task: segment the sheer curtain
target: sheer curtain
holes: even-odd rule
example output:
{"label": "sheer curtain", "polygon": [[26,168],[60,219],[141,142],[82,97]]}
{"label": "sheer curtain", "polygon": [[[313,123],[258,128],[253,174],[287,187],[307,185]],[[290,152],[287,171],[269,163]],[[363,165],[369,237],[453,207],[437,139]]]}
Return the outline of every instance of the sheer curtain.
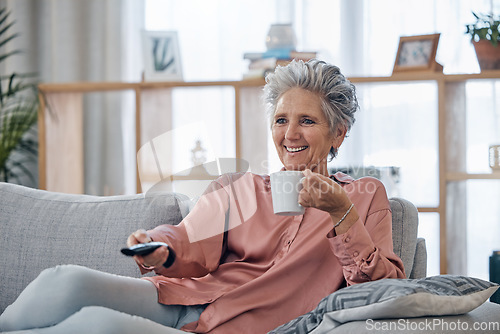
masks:
{"label": "sheer curtain", "polygon": [[[72,0],[8,0],[3,2],[12,13],[17,22],[14,28],[22,36],[16,41],[17,47],[25,51],[21,57],[13,57],[9,67],[23,72],[30,71],[37,72],[40,82],[57,83],[87,81],[140,81],[141,66],[140,49],[140,31],[144,25],[143,2],[134,0],[90,0],[86,1]],[[85,193],[103,195],[130,193],[135,191],[134,145],[134,96],[129,94],[92,94],[84,95],[84,133]]]}

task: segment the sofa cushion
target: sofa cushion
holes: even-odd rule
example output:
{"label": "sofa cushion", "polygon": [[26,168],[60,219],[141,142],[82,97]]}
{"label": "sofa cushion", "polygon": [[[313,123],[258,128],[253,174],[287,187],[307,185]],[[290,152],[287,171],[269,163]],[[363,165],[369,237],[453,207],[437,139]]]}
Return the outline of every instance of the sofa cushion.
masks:
{"label": "sofa cushion", "polygon": [[115,274],[140,277],[140,273],[134,261],[120,253],[120,248],[125,247],[127,237],[139,228],[150,229],[161,224],[176,224],[182,219],[178,204],[180,196],[171,193],[147,198],[140,194],[136,195],[104,197],[63,194],[43,191],[11,184],[0,183],[0,256],[0,312],[17,297],[22,290],[43,270],[61,264],[76,264]]}
{"label": "sofa cushion", "polygon": [[295,319],[286,324],[275,329],[272,333],[327,333],[334,328],[344,323],[351,321],[373,319],[387,319],[464,314],[474,309],[486,301],[498,288],[498,284],[475,278],[460,276],[442,275],[418,279],[386,279],[354,285],[338,290],[322,300],[314,310]]}

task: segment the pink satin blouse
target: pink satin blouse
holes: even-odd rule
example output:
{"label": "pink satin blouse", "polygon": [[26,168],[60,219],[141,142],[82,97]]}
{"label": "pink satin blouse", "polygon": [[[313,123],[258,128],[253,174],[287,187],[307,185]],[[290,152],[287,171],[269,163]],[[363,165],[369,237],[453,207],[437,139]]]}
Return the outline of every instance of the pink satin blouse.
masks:
{"label": "pink satin blouse", "polygon": [[[303,216],[278,216],[273,213],[269,176],[247,173],[225,175],[214,181],[186,218],[178,226],[162,225],[148,232],[153,240],[166,242],[175,250],[176,259],[171,267],[156,269],[157,276],[143,278],[153,282],[158,290],[160,303],[189,305],[200,304],[209,304],[197,322],[186,325],[183,330],[201,333],[265,333],[315,308],[322,298],[347,285],[386,278],[405,278],[402,261],[393,253],[392,232],[392,217],[385,189],[380,181],[368,177],[355,180],[340,172],[333,176],[342,186],[357,209],[360,219],[344,234],[332,237],[327,236],[334,226],[329,213],[307,207]],[[223,247],[224,229],[228,229],[227,248]],[[148,271],[141,267],[143,273]]]}

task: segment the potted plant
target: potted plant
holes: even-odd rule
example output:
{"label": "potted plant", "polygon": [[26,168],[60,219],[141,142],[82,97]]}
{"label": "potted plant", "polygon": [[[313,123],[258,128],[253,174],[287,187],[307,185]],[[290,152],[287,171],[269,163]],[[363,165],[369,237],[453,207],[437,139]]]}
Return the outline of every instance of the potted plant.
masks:
{"label": "potted plant", "polygon": [[[10,74],[0,74],[0,181],[21,184],[29,186],[37,186],[36,166],[38,155],[38,142],[36,132],[36,127],[38,106],[37,89],[36,83],[32,82],[34,75],[29,73],[21,74],[15,72]],[[9,14],[5,8],[0,8],[0,66],[7,59],[21,52],[20,50],[6,50],[5,46],[19,35],[15,33],[10,33],[10,29],[14,23],[9,21]]]}
{"label": "potted plant", "polygon": [[500,68],[500,47],[498,46],[500,39],[499,24],[500,26],[500,18],[496,17],[492,14],[477,14],[472,12],[476,20],[475,23],[466,25],[466,34],[470,35],[472,43],[475,49],[481,71],[485,70],[498,69]]}

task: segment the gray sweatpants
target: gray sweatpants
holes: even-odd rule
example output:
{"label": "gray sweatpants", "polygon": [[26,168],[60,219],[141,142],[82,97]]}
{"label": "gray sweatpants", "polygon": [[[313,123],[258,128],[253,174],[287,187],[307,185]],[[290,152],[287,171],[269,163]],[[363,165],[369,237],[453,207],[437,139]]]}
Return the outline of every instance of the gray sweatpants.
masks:
{"label": "gray sweatpants", "polygon": [[12,305],[8,306],[0,318],[0,332],[39,333],[135,333],[185,333],[173,328],[179,328],[188,323],[198,320],[205,307],[201,305],[192,306],[166,305],[158,303],[157,289],[151,282],[135,278],[119,276],[73,265],[65,265],[45,270],[33,281],[26,288]]}

